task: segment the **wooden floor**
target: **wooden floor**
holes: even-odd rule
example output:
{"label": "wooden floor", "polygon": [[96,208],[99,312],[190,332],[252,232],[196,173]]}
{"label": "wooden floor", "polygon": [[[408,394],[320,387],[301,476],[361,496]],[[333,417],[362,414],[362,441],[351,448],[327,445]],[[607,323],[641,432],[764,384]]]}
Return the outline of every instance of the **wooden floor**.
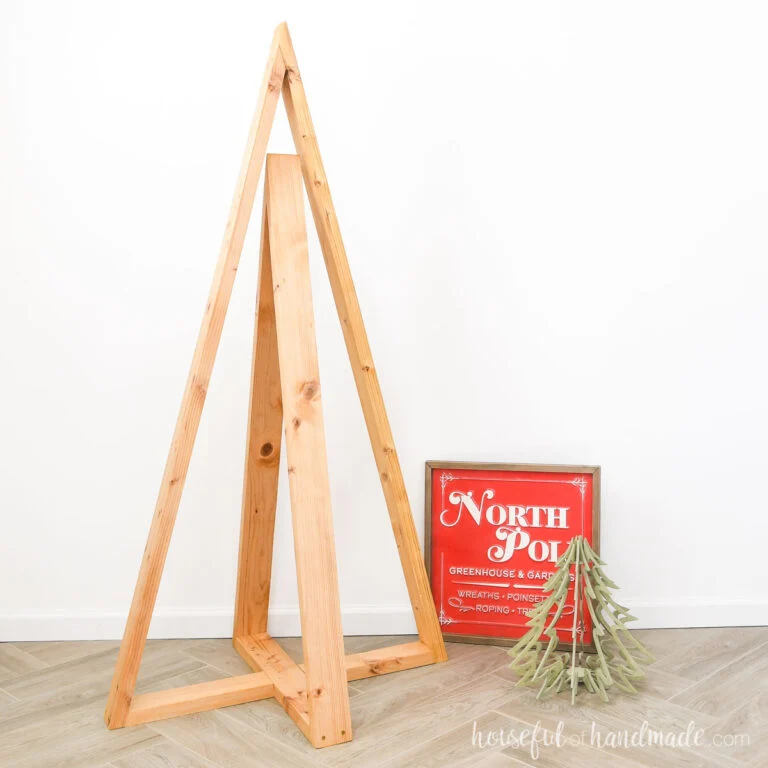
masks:
{"label": "wooden floor", "polygon": [[[0,643],[0,767],[9,768],[290,768],[294,766],[406,767],[481,766],[488,768],[513,768],[524,765],[549,767],[716,766],[723,768],[768,766],[768,628],[649,630],[636,633],[657,656],[642,694],[636,697],[621,695],[614,704],[604,705],[590,697],[573,709],[565,698],[540,703],[529,690],[514,688],[504,648],[450,644],[448,663],[350,683],[354,741],[317,751],[311,747],[274,699],[110,732],[103,724],[103,711],[118,646],[117,642]],[[537,722],[553,730],[562,719],[565,738],[585,733],[588,742],[593,721],[601,733],[639,730],[644,720],[653,728],[683,733],[691,720],[703,730],[706,741],[746,733],[751,744],[690,749],[652,747],[600,750],[588,745],[543,748],[535,761],[527,748],[497,745],[482,749],[472,743],[473,731],[522,729]],[[140,692],[206,681],[230,674],[249,672],[227,640],[149,641],[140,675]],[[348,653],[406,640],[404,638],[359,637],[346,639]],[[300,639],[279,641],[293,657],[300,655]]]}

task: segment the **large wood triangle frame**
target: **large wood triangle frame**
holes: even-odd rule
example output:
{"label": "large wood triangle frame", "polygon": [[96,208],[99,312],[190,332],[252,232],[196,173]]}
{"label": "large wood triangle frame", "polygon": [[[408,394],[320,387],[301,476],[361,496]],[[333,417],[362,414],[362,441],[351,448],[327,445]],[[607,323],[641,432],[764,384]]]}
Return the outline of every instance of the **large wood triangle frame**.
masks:
{"label": "large wood triangle frame", "polygon": [[[276,31],[179,414],[105,712],[106,723],[111,729],[273,697],[279,702],[315,747],[330,746],[353,738],[346,682],[446,660],[446,653],[394,444],[288,29],[283,23]],[[254,673],[160,692],[134,695],[137,676],[250,215],[281,90],[298,155],[268,155],[266,162],[264,204],[233,644]],[[345,657],[340,610],[303,208],[303,186],[307,191],[375,458],[419,634],[419,641]],[[305,664],[296,665],[266,632],[282,425],[285,431]]]}

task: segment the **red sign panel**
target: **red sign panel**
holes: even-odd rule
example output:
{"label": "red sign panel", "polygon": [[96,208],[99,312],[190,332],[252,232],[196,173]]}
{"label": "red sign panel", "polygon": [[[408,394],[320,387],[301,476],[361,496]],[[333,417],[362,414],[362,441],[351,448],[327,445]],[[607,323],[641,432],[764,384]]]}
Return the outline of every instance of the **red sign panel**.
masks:
{"label": "red sign panel", "polygon": [[[582,533],[597,552],[598,548],[599,467],[546,467],[535,465],[481,465],[431,462],[427,463],[427,562],[434,599],[446,640],[515,641],[527,632],[528,613],[545,598],[544,584],[554,572],[558,558],[565,552],[571,538]],[[573,621],[573,590],[571,586],[566,607],[556,626],[561,642],[572,643]],[[587,646],[593,642],[589,623],[576,628],[580,643]]]}

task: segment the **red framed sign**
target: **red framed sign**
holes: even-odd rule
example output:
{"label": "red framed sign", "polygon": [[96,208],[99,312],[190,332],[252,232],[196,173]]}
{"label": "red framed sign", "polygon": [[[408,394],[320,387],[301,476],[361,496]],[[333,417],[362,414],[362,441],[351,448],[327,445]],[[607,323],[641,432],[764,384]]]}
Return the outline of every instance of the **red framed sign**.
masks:
{"label": "red framed sign", "polygon": [[[543,585],[554,572],[556,561],[565,551],[571,538],[582,533],[595,551],[599,553],[600,467],[590,466],[487,464],[427,461],[426,467],[425,557],[433,595],[445,639],[451,641],[511,645],[528,631],[527,615],[544,597]],[[573,624],[573,586],[565,609],[556,626],[561,641],[571,647]],[[592,648],[592,632],[587,620],[578,630],[584,651]]]}

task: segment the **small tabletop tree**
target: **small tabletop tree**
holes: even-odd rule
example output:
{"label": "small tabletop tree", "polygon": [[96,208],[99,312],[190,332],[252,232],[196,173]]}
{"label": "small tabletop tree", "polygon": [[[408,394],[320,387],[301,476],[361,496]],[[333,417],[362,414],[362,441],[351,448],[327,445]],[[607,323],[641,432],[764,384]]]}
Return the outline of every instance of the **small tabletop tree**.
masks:
{"label": "small tabletop tree", "polygon": [[[509,668],[522,675],[517,685],[539,686],[538,698],[570,688],[572,704],[582,688],[591,693],[597,693],[605,702],[609,700],[607,692],[614,685],[624,692],[637,693],[632,683],[645,678],[645,673],[639,664],[653,662],[653,656],[629,631],[626,624],[636,618],[612,598],[611,591],[619,588],[603,572],[604,564],[582,535],[571,540],[566,551],[557,562],[557,570],[543,587],[550,594],[531,611],[527,625],[531,628],[508,653],[514,658]],[[574,580],[572,640],[570,650],[558,650],[559,640],[555,626],[566,608],[572,568]],[[595,653],[586,652],[582,641],[587,614],[591,622]],[[541,636],[549,638],[545,647]]]}

